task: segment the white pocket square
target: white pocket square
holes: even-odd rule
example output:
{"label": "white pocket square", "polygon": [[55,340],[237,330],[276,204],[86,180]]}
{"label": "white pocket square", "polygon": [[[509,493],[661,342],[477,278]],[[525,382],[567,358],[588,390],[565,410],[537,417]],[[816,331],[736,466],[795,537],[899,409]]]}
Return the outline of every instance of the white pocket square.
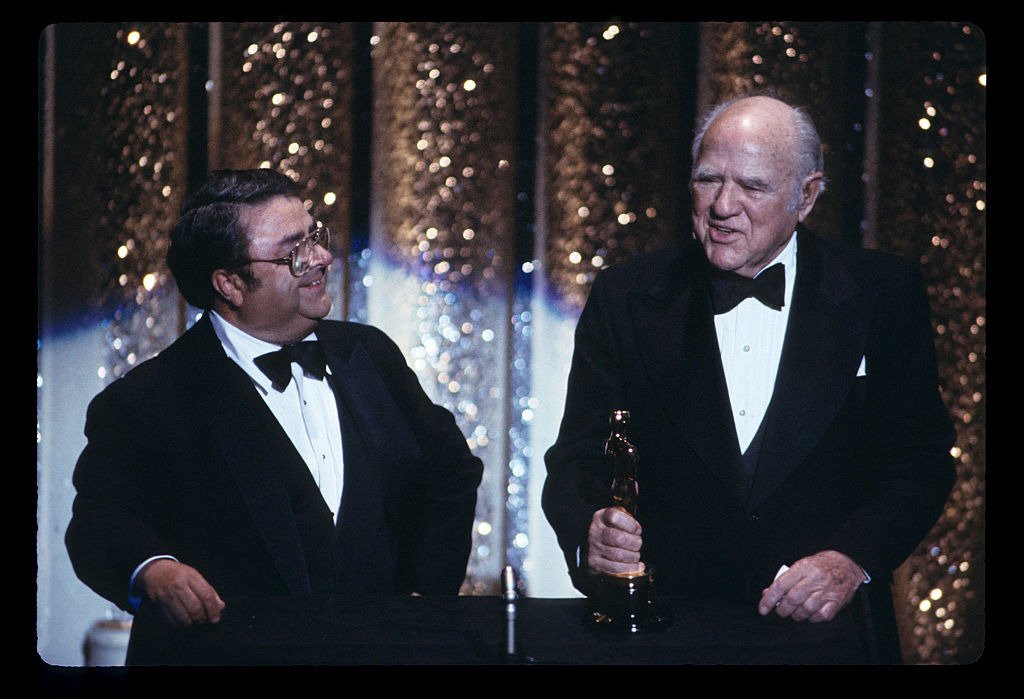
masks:
{"label": "white pocket square", "polygon": [[858,370],[856,375],[857,377],[866,376],[866,357],[862,356]]}

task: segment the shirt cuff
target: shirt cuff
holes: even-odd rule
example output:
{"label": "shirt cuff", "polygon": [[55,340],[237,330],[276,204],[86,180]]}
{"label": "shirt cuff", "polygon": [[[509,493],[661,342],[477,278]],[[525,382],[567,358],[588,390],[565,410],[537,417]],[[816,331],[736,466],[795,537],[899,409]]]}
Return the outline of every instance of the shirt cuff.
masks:
{"label": "shirt cuff", "polygon": [[175,557],[168,555],[158,555],[149,558],[144,561],[138,566],[134,570],[130,578],[129,587],[129,594],[128,599],[130,608],[133,613],[137,612],[142,600],[142,595],[135,592],[135,581],[140,572],[150,563],[155,560],[162,559],[167,559],[177,561]]}

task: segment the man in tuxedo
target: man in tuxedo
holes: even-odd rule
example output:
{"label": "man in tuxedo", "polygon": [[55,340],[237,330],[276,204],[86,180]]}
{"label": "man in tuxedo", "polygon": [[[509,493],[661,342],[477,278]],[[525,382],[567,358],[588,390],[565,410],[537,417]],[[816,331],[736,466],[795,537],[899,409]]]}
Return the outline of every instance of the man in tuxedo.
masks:
{"label": "man in tuxedo", "polygon": [[[694,141],[691,183],[693,237],[676,253],[641,256],[598,274],[578,324],[564,416],[556,443],[548,451],[543,507],[563,549],[575,586],[590,594],[595,574],[629,572],[651,563],[661,594],[749,602],[751,610],[799,621],[826,622],[849,608],[867,607],[881,661],[898,663],[899,653],[890,586],[891,573],[922,540],[941,512],[955,477],[949,452],[954,434],[939,393],[928,304],[918,269],[896,257],[828,242],[802,226],[824,187],[822,147],[812,122],[803,111],[767,95],[735,99],[712,110]],[[601,450],[614,408],[631,411],[631,439],[639,455],[639,519],[608,505],[610,475]],[[850,605],[860,590],[870,604]]]}
{"label": "man in tuxedo", "polygon": [[362,324],[324,320],[332,305],[326,289],[330,232],[307,213],[294,182],[278,172],[264,170],[218,171],[188,202],[171,235],[167,262],[185,299],[206,313],[171,346],[106,388],[90,404],[85,429],[88,441],[74,472],[76,496],[65,542],[77,575],[96,592],[128,611],[151,603],[173,627],[217,623],[232,597],[340,595],[352,598],[378,595],[457,594],[465,574],[482,463],[470,451],[451,413],[429,400],[395,344],[379,330]]}

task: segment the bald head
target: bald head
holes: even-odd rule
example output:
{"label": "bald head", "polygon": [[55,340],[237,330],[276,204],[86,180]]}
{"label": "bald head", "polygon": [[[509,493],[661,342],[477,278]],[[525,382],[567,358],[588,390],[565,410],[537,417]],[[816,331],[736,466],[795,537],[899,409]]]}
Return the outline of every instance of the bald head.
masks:
{"label": "bald head", "polygon": [[[750,137],[759,136],[762,142],[770,145],[772,155],[783,156],[779,161],[790,161],[792,165],[789,175],[794,187],[794,198],[798,193],[798,183],[806,176],[813,172],[824,173],[823,153],[820,138],[812,121],[805,111],[776,98],[767,96],[737,97],[720,104],[708,113],[694,139],[691,154],[694,169],[699,161],[701,148],[709,131],[714,130],[721,132],[730,131],[737,135],[745,134]],[[825,190],[825,183],[822,177],[819,192]]]}

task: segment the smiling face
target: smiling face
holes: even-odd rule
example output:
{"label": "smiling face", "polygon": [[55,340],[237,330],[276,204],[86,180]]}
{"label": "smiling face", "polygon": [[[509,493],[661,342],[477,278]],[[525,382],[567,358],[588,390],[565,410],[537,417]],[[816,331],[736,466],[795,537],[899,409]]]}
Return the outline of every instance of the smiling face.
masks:
{"label": "smiling face", "polygon": [[[214,284],[231,305],[217,309],[227,320],[251,335],[272,343],[286,344],[300,340],[315,328],[318,321],[330,312],[332,304],[326,290],[326,271],[333,258],[328,250],[315,245],[316,260],[313,268],[301,277],[293,277],[287,265],[253,261],[250,266],[254,282],[246,285],[239,277],[220,270],[214,273]],[[299,242],[314,230],[314,222],[300,200],[292,197],[276,196],[261,204],[245,207],[239,224],[248,234],[250,260],[270,260],[286,257]]]}
{"label": "smiling face", "polygon": [[753,277],[785,247],[796,227],[811,211],[820,188],[822,172],[800,173],[797,146],[790,107],[772,98],[756,97],[741,100],[726,109],[706,131],[698,153],[690,185],[694,233],[702,245],[710,263],[717,268]]}

